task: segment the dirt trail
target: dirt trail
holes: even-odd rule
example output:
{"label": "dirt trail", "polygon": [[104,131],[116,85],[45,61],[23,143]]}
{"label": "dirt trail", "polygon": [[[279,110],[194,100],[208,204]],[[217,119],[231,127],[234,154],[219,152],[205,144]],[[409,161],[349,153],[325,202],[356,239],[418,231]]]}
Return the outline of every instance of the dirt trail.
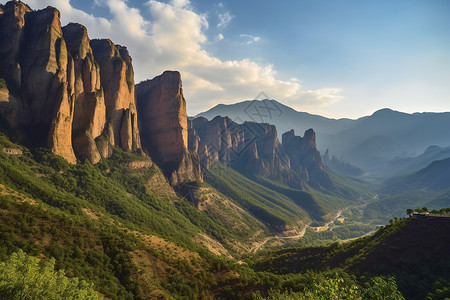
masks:
{"label": "dirt trail", "polygon": [[344,209],[339,211],[338,212],[334,219],[324,224],[326,225],[324,225],[319,227],[312,227],[308,225],[306,226],[312,228],[316,231],[319,232],[328,230],[330,225],[336,221],[338,219],[339,219],[343,211],[344,211],[350,208],[351,207],[348,207]]}
{"label": "dirt trail", "polygon": [[311,228],[319,232],[319,231],[323,231],[328,230],[329,226],[339,218],[341,217],[342,212],[351,208],[353,206],[349,206],[341,210],[339,210],[335,217],[324,225],[319,227],[313,227],[309,225],[307,225],[301,230],[299,234],[290,236],[277,236],[277,235],[264,238],[261,242],[254,243],[254,247],[251,247],[250,252],[254,253],[263,247],[269,240],[274,239],[280,240],[295,239],[299,239],[303,237],[306,232],[307,228]]}

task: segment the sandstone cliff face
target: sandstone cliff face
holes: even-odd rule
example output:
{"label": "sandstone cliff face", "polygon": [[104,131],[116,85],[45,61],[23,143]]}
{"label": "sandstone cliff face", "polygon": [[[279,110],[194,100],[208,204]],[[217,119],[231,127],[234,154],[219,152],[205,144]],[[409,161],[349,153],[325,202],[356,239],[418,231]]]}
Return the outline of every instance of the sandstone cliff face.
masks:
{"label": "sandstone cliff face", "polygon": [[104,96],[106,107],[106,117],[108,122],[107,126],[109,141],[112,145],[116,145],[125,150],[136,150],[141,148],[139,130],[137,124],[137,115],[135,99],[134,72],[132,66],[132,61],[126,48],[118,45],[114,45],[109,39],[103,40],[92,40],[90,44],[93,50],[94,56],[100,67],[100,77],[104,92]]}
{"label": "sandstone cliff face", "polygon": [[188,149],[195,153],[197,153],[200,163],[201,167],[206,169],[209,167],[211,155],[209,153],[207,145],[201,140],[199,135],[193,125],[191,120],[188,120]]}
{"label": "sandstone cliff face", "polygon": [[94,140],[102,134],[106,123],[106,109],[103,90],[100,80],[100,68],[98,64],[94,59],[92,50],[90,46],[87,31],[85,27],[79,24],[75,24],[71,23],[63,28],[63,32],[64,38],[67,43],[67,48],[74,61],[74,92],[75,98],[73,124],[73,147],[77,156],[90,159],[92,163],[98,162],[102,157]]}
{"label": "sandstone cliff face", "polygon": [[70,24],[61,29],[59,10],[51,7],[37,11],[33,11],[20,1],[11,1],[1,8],[0,19],[0,78],[2,79],[0,87],[0,121],[8,126],[14,134],[30,144],[49,147],[54,153],[62,156],[70,162],[75,163],[77,158],[90,160],[94,163],[111,154],[111,145],[116,145],[125,150],[137,150],[141,148],[134,94],[134,77],[131,59],[125,47],[114,45],[110,40],[97,40],[90,43],[85,26],[77,24]]}
{"label": "sandstone cliff face", "polygon": [[[219,116],[210,121],[204,118],[197,118],[192,121],[193,129],[190,133],[190,137],[194,142],[198,138],[198,142],[190,144],[190,149],[199,151],[200,162],[201,161],[216,160],[222,163],[245,173],[261,175],[265,177],[284,181],[284,177],[283,172],[289,170],[289,159],[283,152],[277,137],[276,127],[272,125],[249,122],[242,124],[237,124],[227,117],[221,117]],[[197,144],[202,146],[205,150],[200,151],[196,149]],[[206,169],[208,165],[202,164]]]}
{"label": "sandstone cliff face", "polygon": [[296,136],[293,131],[288,132],[283,135],[283,145],[278,141],[276,129],[273,125],[249,122],[238,124],[227,117],[219,116],[210,121],[201,117],[192,120],[192,128],[189,132],[189,148],[193,151],[197,151],[203,168],[207,168],[210,160],[216,160],[240,171],[247,174],[257,174],[267,178],[278,180],[294,188],[306,188],[307,184],[317,187],[331,187],[332,183],[323,169],[320,154],[316,148],[314,130],[308,130],[303,138]]}
{"label": "sandstone cliff face", "polygon": [[23,41],[23,28],[25,24],[25,13],[32,11],[28,6],[20,2],[12,1],[6,4],[2,9],[2,13],[0,17],[0,66],[0,78],[4,78],[8,84],[9,87],[15,91],[20,90],[21,76],[21,68],[19,62],[19,54],[20,46]]}
{"label": "sandstone cliff face", "polygon": [[142,139],[143,146],[160,165],[168,177],[171,184],[175,185],[186,180],[202,179],[200,167],[200,162],[197,153],[188,151],[188,122],[186,112],[186,102],[183,96],[181,77],[180,72],[166,71],[162,75],[158,76],[151,80],[140,83],[136,86],[137,101]]}
{"label": "sandstone cliff face", "polygon": [[49,7],[40,11],[31,11],[28,6],[20,2],[12,1],[5,5],[4,13],[0,15],[1,31],[0,36],[1,44],[0,48],[1,56],[0,61],[1,76],[5,81],[9,93],[4,93],[1,102],[0,113],[14,131],[27,131],[29,137],[33,138],[37,144],[48,146],[53,152],[62,156],[71,162],[77,161],[72,148],[71,137],[74,99],[73,98],[73,62],[66,49],[59,20],[60,15],[57,9]]}

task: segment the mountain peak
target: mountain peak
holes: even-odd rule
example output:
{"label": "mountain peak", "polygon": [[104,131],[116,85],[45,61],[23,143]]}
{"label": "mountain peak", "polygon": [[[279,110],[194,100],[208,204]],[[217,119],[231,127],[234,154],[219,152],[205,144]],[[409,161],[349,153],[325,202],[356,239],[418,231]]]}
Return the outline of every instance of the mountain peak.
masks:
{"label": "mountain peak", "polygon": [[372,115],[382,114],[386,114],[395,112],[395,111],[389,108],[383,108],[381,109],[380,109],[374,112]]}

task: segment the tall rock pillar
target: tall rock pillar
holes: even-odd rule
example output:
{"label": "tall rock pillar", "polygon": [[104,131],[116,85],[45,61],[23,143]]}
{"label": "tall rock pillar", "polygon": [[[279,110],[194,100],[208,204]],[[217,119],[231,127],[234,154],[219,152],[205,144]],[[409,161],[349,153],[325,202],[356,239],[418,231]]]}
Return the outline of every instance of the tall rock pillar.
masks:
{"label": "tall rock pillar", "polygon": [[162,75],[158,76],[153,79],[140,83],[136,86],[137,102],[142,140],[143,146],[162,168],[172,185],[175,185],[187,180],[202,180],[202,176],[198,154],[188,150],[188,124],[186,110],[186,102],[183,95],[181,76],[179,72],[173,71],[165,71]]}

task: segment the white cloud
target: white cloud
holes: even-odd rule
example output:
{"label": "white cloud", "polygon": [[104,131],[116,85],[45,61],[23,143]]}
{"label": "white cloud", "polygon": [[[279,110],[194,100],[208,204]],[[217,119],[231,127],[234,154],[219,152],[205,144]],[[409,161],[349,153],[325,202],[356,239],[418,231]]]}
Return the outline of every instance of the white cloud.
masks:
{"label": "white cloud", "polygon": [[220,33],[220,34],[217,35],[216,38],[217,41],[220,41],[224,39],[224,35]]}
{"label": "white cloud", "polygon": [[219,13],[218,16],[219,21],[217,25],[217,28],[224,28],[228,26],[228,25],[234,17],[233,15],[232,15],[227,11],[223,13]]}
{"label": "white cloud", "polygon": [[[280,80],[272,64],[261,64],[249,59],[235,60],[221,60],[205,50],[204,46],[208,41],[205,33],[209,26],[206,15],[192,11],[189,0],[173,0],[168,3],[153,0],[149,0],[146,4],[144,12],[130,6],[130,2],[126,0],[96,0],[95,4],[103,6],[108,9],[111,16],[107,19],[94,16],[72,7],[69,0],[28,0],[30,6],[36,10],[51,5],[57,7],[61,12],[63,26],[69,22],[79,22],[87,27],[90,38],[110,38],[113,42],[126,46],[131,54],[137,82],[159,75],[165,70],[179,70],[183,77],[183,87],[188,106],[188,113],[192,115],[205,110],[218,103],[232,103],[239,100],[255,98],[262,90],[273,98],[296,105],[323,106],[337,101],[341,98],[338,94],[341,90],[328,88],[302,91],[300,81],[296,79]],[[260,37],[242,34],[241,38],[252,43],[260,41]],[[232,20],[231,14],[223,20]],[[214,38],[220,39],[224,36],[220,34]],[[150,13],[151,19],[143,18]]]}
{"label": "white cloud", "polygon": [[242,38],[246,41],[244,43],[248,45],[255,43],[259,41],[260,41],[261,38],[259,36],[255,36],[247,34],[240,34],[240,38]]}
{"label": "white cloud", "polygon": [[296,109],[301,110],[308,110],[328,106],[337,102],[341,100],[343,96],[339,94],[342,93],[342,89],[338,88],[320,88],[322,89],[310,90],[302,90],[297,93],[291,97],[285,98],[285,103]]}

